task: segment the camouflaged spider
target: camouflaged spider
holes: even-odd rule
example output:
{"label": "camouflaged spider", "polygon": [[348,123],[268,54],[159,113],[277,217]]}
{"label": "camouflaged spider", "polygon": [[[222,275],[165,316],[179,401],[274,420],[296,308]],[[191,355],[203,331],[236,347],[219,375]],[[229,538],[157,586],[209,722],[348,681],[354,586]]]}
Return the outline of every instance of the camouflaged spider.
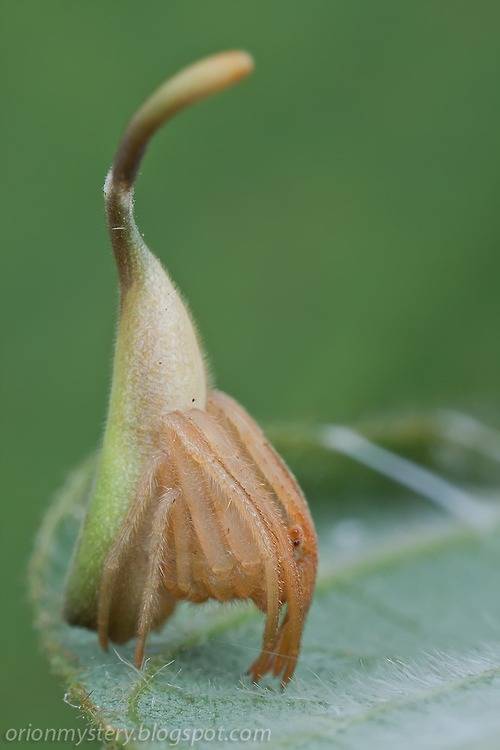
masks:
{"label": "camouflaged spider", "polygon": [[94,487],[67,585],[66,616],[71,623],[97,629],[102,647],[137,636],[135,662],[142,666],[147,635],[169,617],[179,599],[192,601],[250,599],[267,615],[261,653],[248,670],[255,681],[270,671],[285,685],[294,673],[305,619],[312,599],[317,567],[316,534],[306,501],[294,477],[249,415],[230,397],[209,387],[199,340],[184,302],[160,264],[145,246],[133,217],[133,185],[147,142],[159,126],[180,109],[243,78],[252,68],[252,60],[245,52],[228,52],[200,61],[165,83],[136,113],[125,132],[105,186],[108,222],[120,278],[121,306],[109,416]]}

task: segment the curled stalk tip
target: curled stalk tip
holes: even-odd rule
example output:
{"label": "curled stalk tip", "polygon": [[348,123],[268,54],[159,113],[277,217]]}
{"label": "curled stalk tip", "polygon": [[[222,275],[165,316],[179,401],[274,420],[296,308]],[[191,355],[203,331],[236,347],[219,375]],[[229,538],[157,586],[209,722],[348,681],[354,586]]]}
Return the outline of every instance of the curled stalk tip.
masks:
{"label": "curled stalk tip", "polygon": [[126,279],[130,263],[131,245],[130,240],[136,229],[133,217],[132,195],[135,179],[149,140],[159,127],[184,108],[238,82],[252,72],[254,65],[251,55],[244,51],[226,51],[205,58],[185,68],[162,84],[145,102],[132,117],[124,133],[105,183],[104,190],[111,239],[122,281]]}

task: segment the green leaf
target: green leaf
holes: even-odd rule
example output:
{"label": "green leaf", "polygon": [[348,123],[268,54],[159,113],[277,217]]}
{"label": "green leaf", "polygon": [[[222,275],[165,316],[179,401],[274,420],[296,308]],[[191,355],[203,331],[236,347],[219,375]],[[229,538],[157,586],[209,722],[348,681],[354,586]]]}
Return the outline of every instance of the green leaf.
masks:
{"label": "green leaf", "polygon": [[87,714],[94,726],[117,732],[119,742],[133,743],[123,731],[157,732],[148,740],[165,740],[160,731],[187,731],[183,745],[216,748],[229,743],[212,739],[209,731],[243,730],[241,744],[258,729],[271,732],[265,747],[363,749],[367,747],[394,748],[498,748],[500,741],[500,542],[497,499],[491,480],[498,481],[498,467],[478,446],[445,440],[433,422],[392,422],[371,431],[379,441],[453,472],[462,479],[474,477],[476,490],[468,496],[482,523],[466,525],[422,498],[329,451],[318,430],[277,430],[273,436],[306,488],[320,536],[320,576],[306,629],[297,674],[285,693],[270,679],[255,687],[244,672],[259,650],[263,616],[249,605],[182,605],[161,632],[149,638],[147,667],[142,674],[132,666],[132,644],[106,653],[99,649],[95,633],[66,625],[60,616],[64,581],[92,478],[94,459],[89,459],[68,480],[47,515],[39,535],[31,569],[31,585],[42,642],[54,669],[67,681],[67,700]]}

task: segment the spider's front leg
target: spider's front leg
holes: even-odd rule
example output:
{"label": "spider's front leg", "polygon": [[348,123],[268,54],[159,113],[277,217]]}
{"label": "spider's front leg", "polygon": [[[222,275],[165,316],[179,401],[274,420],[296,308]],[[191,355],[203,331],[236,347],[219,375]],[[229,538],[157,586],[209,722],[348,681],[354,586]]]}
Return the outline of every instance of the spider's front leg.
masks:
{"label": "spider's front leg", "polygon": [[[205,596],[225,601],[237,598],[251,598],[267,615],[261,654],[249,669],[255,681],[269,671],[281,676],[284,684],[290,679],[295,668],[305,618],[310,602],[316,567],[316,539],[305,501],[288,469],[269,446],[261,431],[241,407],[223,394],[213,393],[208,412],[196,409],[168,414],[165,427],[165,444],[177,446],[172,454],[184,504],[183,528],[191,530],[191,542],[180,549],[175,542],[176,571],[189,569],[188,554],[197,558],[200,581],[195,581],[191,565],[191,590],[195,583],[204,587]],[[180,583],[166,575],[167,587],[179,595]],[[279,625],[280,608],[286,604],[287,610],[283,622]],[[179,596],[196,601],[187,587]],[[214,561],[215,549],[219,557],[218,564]],[[174,540],[177,522],[174,516]]]}
{"label": "spider's front leg", "polygon": [[135,656],[136,665],[140,667],[143,659],[145,641],[150,630],[162,624],[175,608],[176,600],[168,594],[161,584],[161,563],[164,552],[165,538],[164,531],[172,505],[178,493],[170,466],[164,455],[158,454],[151,462],[139,482],[135,497],[122,523],[117,536],[105,560],[99,588],[97,620],[97,629],[101,646],[106,649],[110,638],[119,644],[136,635],[138,639]]}
{"label": "spider's front leg", "polygon": [[172,613],[175,606],[175,599],[171,597],[165,597],[165,588],[163,584],[162,571],[166,550],[167,537],[166,533],[172,508],[179,495],[179,489],[174,487],[165,490],[159,497],[153,520],[149,543],[147,572],[138,620],[137,633],[137,640],[134,659],[137,667],[141,667],[143,662],[146,639],[151,629],[162,622]]}
{"label": "spider's front leg", "polygon": [[[214,418],[200,410],[195,409],[185,412],[174,412],[165,419],[164,443],[173,446],[172,453],[175,469],[179,476],[181,496],[172,515],[171,545],[172,557],[165,567],[164,576],[167,589],[179,597],[195,602],[210,598],[222,601],[253,597],[254,591],[262,589],[262,580],[266,581],[263,608],[267,615],[264,639],[269,648],[275,643],[279,623],[280,593],[279,567],[275,555],[268,519],[261,517],[241,483],[239,475],[244,469],[244,462],[239,464],[236,476],[229,470],[221,454],[221,445],[228,439]],[[236,446],[227,446],[233,453]]]}
{"label": "spider's front leg", "polygon": [[282,682],[286,684],[293,674],[298,656],[304,622],[311,603],[315,582],[317,566],[317,538],[312,518],[305,498],[295,478],[283,460],[271,445],[258,425],[240,404],[226,394],[214,390],[210,395],[208,409],[225,427],[233,439],[243,447],[244,452],[253,463],[271,491],[271,496],[285,521],[288,545],[293,549],[293,561],[288,553],[281,558],[285,563],[285,571],[296,570],[295,577],[289,575],[284,598],[287,608],[273,651],[269,653],[263,647],[263,652],[251,666],[250,671],[255,680],[271,669],[275,676],[283,673]]}

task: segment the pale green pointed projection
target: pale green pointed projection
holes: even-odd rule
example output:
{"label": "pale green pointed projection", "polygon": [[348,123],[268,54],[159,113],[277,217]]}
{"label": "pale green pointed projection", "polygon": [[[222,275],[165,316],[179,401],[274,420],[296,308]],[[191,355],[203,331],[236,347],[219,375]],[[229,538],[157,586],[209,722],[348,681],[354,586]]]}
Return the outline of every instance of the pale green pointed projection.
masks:
{"label": "pale green pointed projection", "polygon": [[[155,449],[154,438],[163,415],[175,409],[184,410],[194,406],[204,409],[207,390],[207,377],[202,354],[196,331],[185,304],[176,288],[156,257],[147,248],[135,224],[133,213],[133,185],[144,150],[151,136],[164,122],[188,105],[229,86],[247,75],[254,66],[248,53],[234,51],[212,56],[190,66],[165,82],[136,113],[125,132],[105,184],[105,197],[108,225],[119,274],[121,299],[108,418],[91,497],[67,583],[65,609],[66,618],[72,623],[94,628],[96,624],[99,583],[104,560],[136,491],[138,479]],[[139,596],[141,585],[140,560],[134,559],[130,564],[135,591],[127,591],[128,602]],[[123,612],[124,620],[131,616]]]}

